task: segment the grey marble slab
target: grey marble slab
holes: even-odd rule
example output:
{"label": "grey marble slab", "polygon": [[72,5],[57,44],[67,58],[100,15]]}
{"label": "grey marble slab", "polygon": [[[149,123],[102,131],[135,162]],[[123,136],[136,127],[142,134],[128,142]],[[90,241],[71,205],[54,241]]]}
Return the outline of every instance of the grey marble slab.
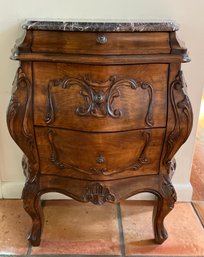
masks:
{"label": "grey marble slab", "polygon": [[73,21],[51,20],[28,20],[24,22],[22,28],[29,30],[40,30],[71,31],[102,32],[129,32],[140,31],[138,32],[147,31],[175,31],[179,29],[179,25],[173,21],[130,21],[132,20],[124,21],[125,20],[119,21]]}

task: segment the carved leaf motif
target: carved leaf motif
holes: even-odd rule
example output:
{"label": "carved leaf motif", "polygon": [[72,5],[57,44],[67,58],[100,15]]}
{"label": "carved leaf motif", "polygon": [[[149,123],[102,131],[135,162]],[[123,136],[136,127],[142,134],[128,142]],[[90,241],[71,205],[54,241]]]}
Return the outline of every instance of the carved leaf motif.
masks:
{"label": "carved leaf motif", "polygon": [[[125,87],[135,90],[139,87],[147,91],[149,98],[149,102],[145,119],[146,126],[152,127],[153,125],[152,109],[153,91],[152,87],[150,84],[143,81],[138,81],[131,79],[127,78],[121,79],[117,79],[114,75],[107,80],[108,81],[102,82],[94,82],[90,80],[86,77],[82,78],[73,78],[71,77],[63,79],[55,80],[50,81],[48,85],[48,108],[45,120],[46,124],[51,124],[55,119],[53,102],[52,97],[52,87],[60,87],[63,89],[67,89],[73,86],[77,86],[81,87],[80,95],[84,98],[84,105],[76,108],[76,114],[80,116],[93,116],[98,118],[102,118],[108,115],[114,118],[118,118],[122,116],[122,111],[118,109],[113,109],[113,105],[114,99],[120,97],[120,88]],[[100,89],[98,90],[98,86]]]}
{"label": "carved leaf motif", "polygon": [[172,210],[177,199],[176,191],[175,190],[173,186],[168,177],[164,176],[163,175],[163,180],[161,188],[163,196],[168,200],[169,209],[170,207]]}
{"label": "carved leaf motif", "polygon": [[112,192],[111,193],[109,188],[98,183],[94,184],[93,184],[87,187],[86,192],[86,193],[84,196],[84,201],[92,202],[94,204],[101,205],[105,203],[106,202],[113,202],[116,200],[115,196]]}

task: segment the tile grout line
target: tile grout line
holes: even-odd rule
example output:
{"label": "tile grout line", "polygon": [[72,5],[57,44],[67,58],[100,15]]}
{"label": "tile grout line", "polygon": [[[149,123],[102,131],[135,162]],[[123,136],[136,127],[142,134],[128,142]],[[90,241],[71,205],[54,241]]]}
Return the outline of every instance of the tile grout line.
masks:
{"label": "tile grout line", "polygon": [[191,204],[191,205],[195,213],[201,224],[204,230],[204,224],[200,217],[198,212],[193,203],[192,201]]}
{"label": "tile grout line", "polygon": [[[40,255],[36,254],[38,255],[31,255],[34,257],[120,257],[117,255],[91,255],[81,254],[83,255],[77,254],[38,254]],[[143,255],[137,254],[139,255],[130,255],[126,257],[167,257],[167,255]],[[168,255],[168,257],[203,257],[203,255],[194,255],[192,256],[188,255],[182,256],[184,255]],[[0,255],[0,257],[14,257],[14,255]],[[26,256],[16,255],[16,257],[24,257]]]}
{"label": "tile grout line", "polygon": [[31,256],[32,246],[30,242],[29,241],[28,249],[26,255],[27,256]]}
{"label": "tile grout line", "polygon": [[[35,254],[30,256],[35,257],[120,257],[120,255],[98,255],[82,254]],[[3,257],[14,257],[12,254],[12,256],[8,255],[4,255]],[[25,254],[24,256],[18,255],[16,257],[25,257]],[[1,254],[0,257],[2,257]],[[140,256],[135,256],[138,257]],[[193,257],[195,256],[190,256]],[[165,257],[164,255],[163,257]]]}
{"label": "tile grout line", "polygon": [[125,255],[125,244],[123,230],[122,220],[122,216],[121,212],[120,203],[118,203],[116,204],[117,210],[117,216],[118,222],[119,236],[120,244],[121,256],[124,257]]}

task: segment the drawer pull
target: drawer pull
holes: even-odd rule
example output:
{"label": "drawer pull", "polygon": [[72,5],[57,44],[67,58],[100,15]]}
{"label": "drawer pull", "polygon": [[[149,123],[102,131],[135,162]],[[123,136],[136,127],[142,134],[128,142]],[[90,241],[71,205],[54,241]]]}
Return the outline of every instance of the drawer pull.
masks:
{"label": "drawer pull", "polygon": [[97,92],[94,96],[94,102],[98,104],[103,103],[105,99],[105,95],[101,92]]}
{"label": "drawer pull", "polygon": [[96,162],[99,164],[101,164],[105,162],[105,157],[103,155],[99,155],[98,157],[97,155]]}
{"label": "drawer pull", "polygon": [[106,44],[107,42],[107,37],[105,35],[101,34],[99,34],[98,36],[97,34],[96,42],[100,44]]}

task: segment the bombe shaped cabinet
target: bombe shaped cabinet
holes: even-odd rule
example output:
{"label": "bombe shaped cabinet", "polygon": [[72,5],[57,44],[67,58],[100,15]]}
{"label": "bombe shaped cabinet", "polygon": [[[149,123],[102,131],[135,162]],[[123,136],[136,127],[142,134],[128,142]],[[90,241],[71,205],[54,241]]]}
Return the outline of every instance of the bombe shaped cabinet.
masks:
{"label": "bombe shaped cabinet", "polygon": [[12,58],[20,61],[20,66],[17,72],[13,85],[12,97],[8,109],[7,118],[9,131],[12,137],[24,153],[22,164],[26,177],[26,181],[22,196],[26,212],[32,217],[33,225],[29,238],[33,246],[39,245],[42,230],[43,220],[40,197],[45,192],[59,192],[82,202],[90,202],[101,205],[105,202],[115,203],[141,192],[150,192],[157,196],[158,200],[155,205],[153,215],[153,225],[156,243],[162,243],[168,236],[163,224],[164,218],[173,209],[176,198],[176,192],[171,182],[171,178],[176,166],[173,156],[187,139],[192,127],[192,111],[181,69],[181,63],[189,61],[186,48],[180,45],[176,37],[177,25],[172,22],[98,23],[46,21],[27,21],[23,27],[26,31],[24,39],[17,43],[14,49]]}

